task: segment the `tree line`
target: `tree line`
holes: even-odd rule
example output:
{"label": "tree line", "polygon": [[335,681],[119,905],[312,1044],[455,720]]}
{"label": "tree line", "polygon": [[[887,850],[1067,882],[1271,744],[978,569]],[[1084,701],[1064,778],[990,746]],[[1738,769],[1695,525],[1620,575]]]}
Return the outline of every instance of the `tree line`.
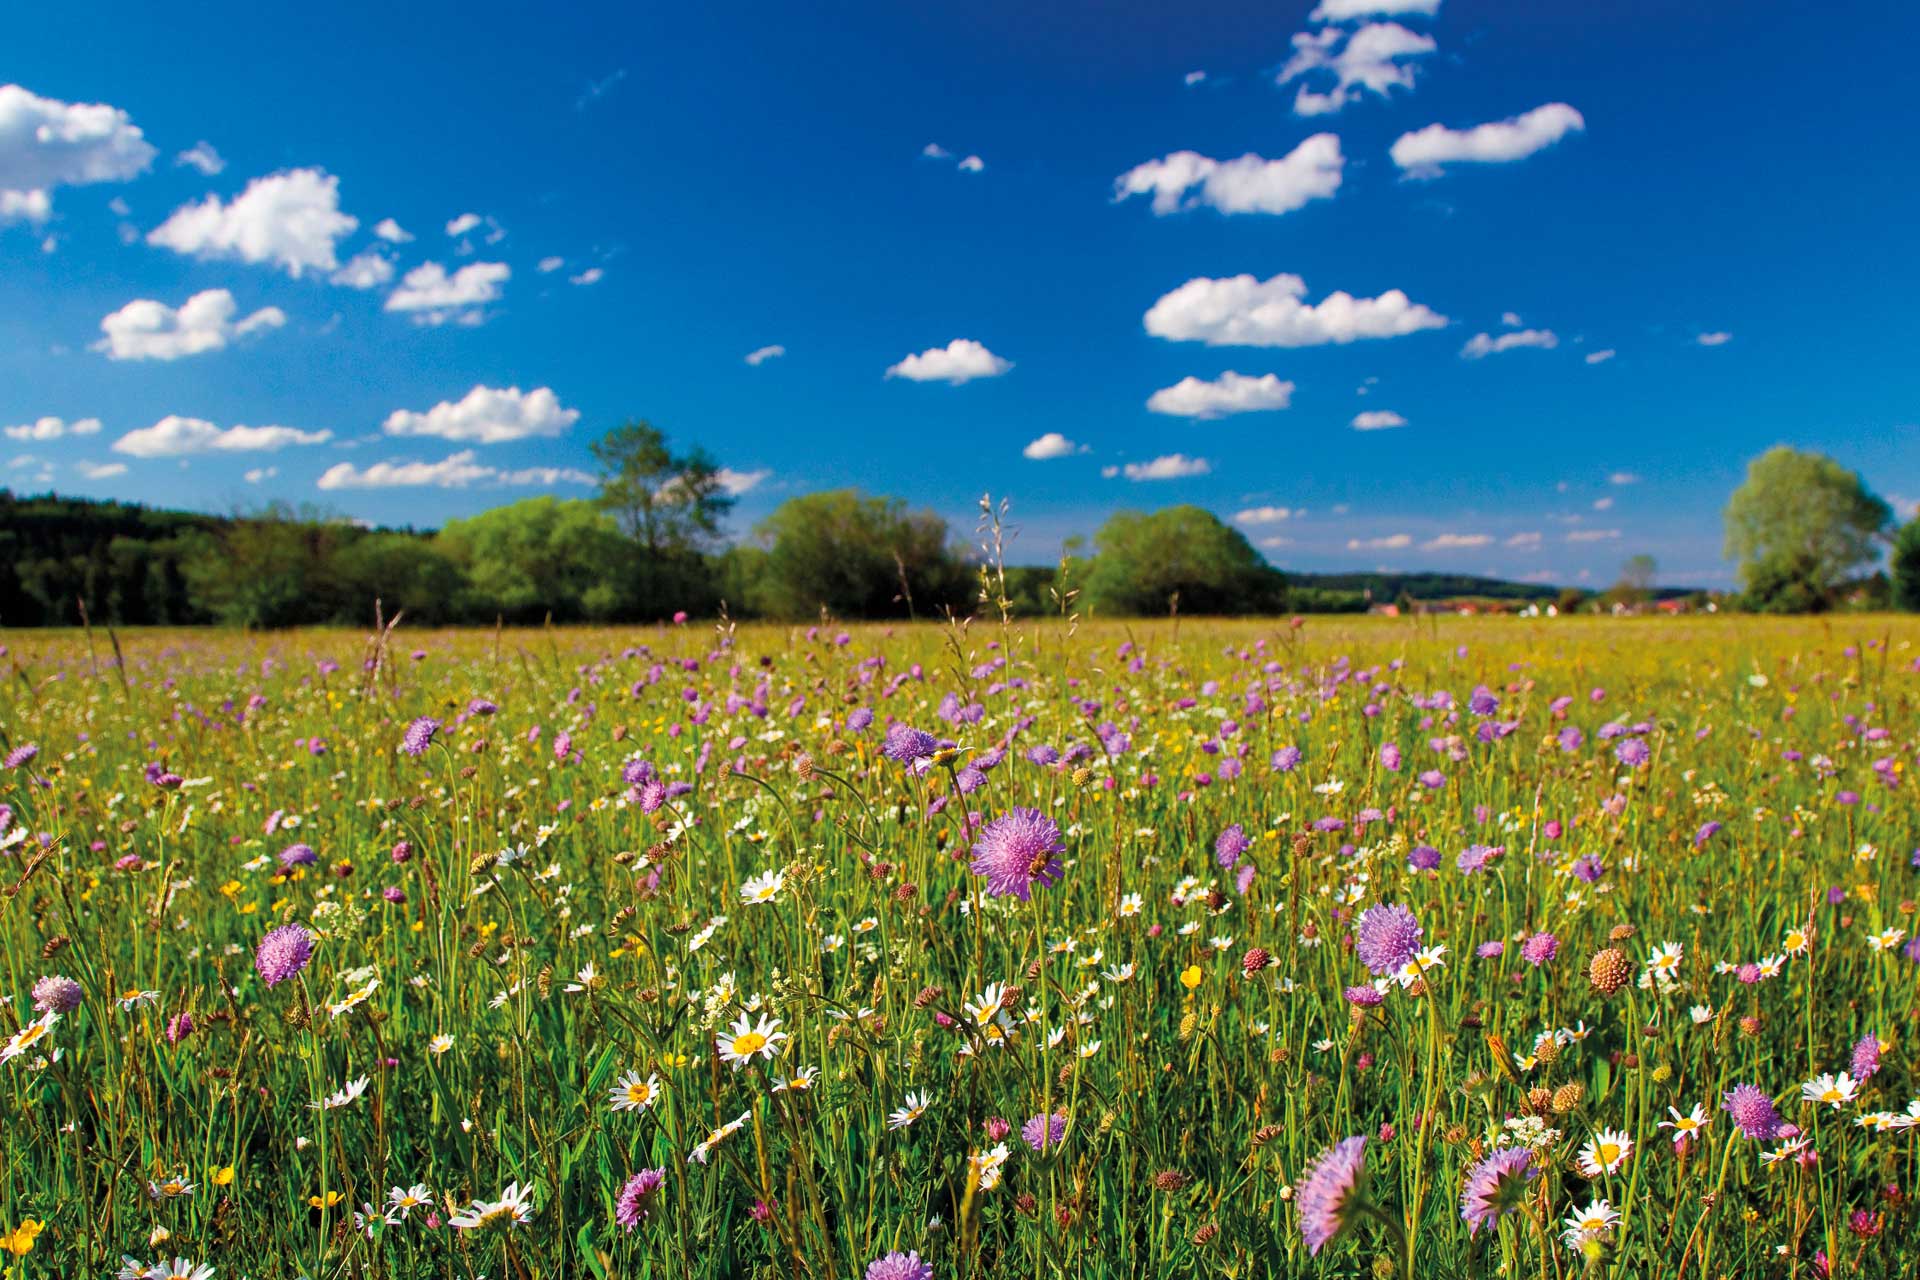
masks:
{"label": "tree line", "polygon": [[[1074,610],[1108,616],[1362,611],[1372,603],[1458,597],[1527,599],[1571,609],[1651,599],[1653,561],[1635,556],[1614,588],[1602,595],[1454,575],[1286,575],[1266,562],[1244,535],[1201,507],[1118,512],[1049,567],[1000,565],[992,540],[973,548],[936,513],[850,488],[791,497],[735,543],[722,534],[735,502],[722,470],[703,450],[675,451],[661,431],[639,420],[616,428],[592,446],[601,481],[593,498],[531,497],[429,530],[364,527],[321,510],[278,505],[227,517],[0,491],[0,625],[73,625],[83,602],[92,620],[123,625],[217,623],[261,627],[367,622],[376,601],[423,624],[645,621],[675,616],[913,618],[1002,608],[1027,616]],[[1892,510],[1833,460],[1777,448],[1757,460],[1727,509],[1728,555],[1740,561],[1744,592],[1727,603],[1765,610],[1806,610],[1867,604],[1920,608],[1920,523],[1891,536]],[[1891,574],[1866,574],[1885,544],[1892,545]]]}

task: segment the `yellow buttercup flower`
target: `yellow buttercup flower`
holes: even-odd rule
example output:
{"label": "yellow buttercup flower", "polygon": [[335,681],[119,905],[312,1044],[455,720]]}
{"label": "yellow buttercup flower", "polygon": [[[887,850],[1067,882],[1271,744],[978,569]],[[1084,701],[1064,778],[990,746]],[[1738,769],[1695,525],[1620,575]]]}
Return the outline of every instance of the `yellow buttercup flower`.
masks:
{"label": "yellow buttercup flower", "polygon": [[0,1246],[17,1258],[24,1256],[32,1251],[38,1237],[44,1229],[44,1223],[38,1220],[27,1218],[11,1231],[0,1237]]}
{"label": "yellow buttercup flower", "polygon": [[234,1180],[236,1175],[235,1166],[228,1165],[223,1167],[213,1168],[210,1172],[210,1181],[213,1185],[222,1187],[230,1185]]}
{"label": "yellow buttercup flower", "polygon": [[1180,981],[1190,991],[1196,989],[1201,983],[1203,979],[1203,970],[1196,964],[1188,966],[1180,975]]}

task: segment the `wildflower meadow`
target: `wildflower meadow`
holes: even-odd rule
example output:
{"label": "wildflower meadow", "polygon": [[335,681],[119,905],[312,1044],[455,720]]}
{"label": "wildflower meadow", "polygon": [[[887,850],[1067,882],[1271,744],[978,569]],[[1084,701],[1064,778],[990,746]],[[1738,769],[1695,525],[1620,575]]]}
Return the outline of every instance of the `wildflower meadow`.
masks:
{"label": "wildflower meadow", "polygon": [[1907,619],[1605,618],[1082,622],[1070,616],[931,624],[485,630],[10,632],[0,704],[1,1260],[9,1277],[509,1277],[1457,1277],[1920,1275],[1915,899],[1920,626]]}

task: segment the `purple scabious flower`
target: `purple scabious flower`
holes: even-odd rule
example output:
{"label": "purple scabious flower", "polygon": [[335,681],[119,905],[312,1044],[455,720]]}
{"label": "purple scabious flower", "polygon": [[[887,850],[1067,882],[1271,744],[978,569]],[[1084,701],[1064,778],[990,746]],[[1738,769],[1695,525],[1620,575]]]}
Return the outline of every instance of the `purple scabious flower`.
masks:
{"label": "purple scabious flower", "polygon": [[295,843],[284,848],[277,856],[283,867],[289,870],[297,866],[312,865],[318,861],[316,850],[304,843]]}
{"label": "purple scabious flower", "polygon": [[1229,826],[1218,836],[1214,844],[1214,851],[1218,865],[1224,869],[1233,867],[1244,853],[1252,847],[1252,843],[1241,824],[1236,823]]}
{"label": "purple scabious flower", "polygon": [[497,705],[491,701],[483,698],[475,698],[470,700],[467,709],[468,716],[491,716],[498,711]]}
{"label": "purple scabious flower", "polygon": [[1743,1083],[1737,1085],[1724,1096],[1723,1107],[1746,1138],[1761,1141],[1769,1140],[1777,1134],[1783,1123],[1770,1096],[1754,1085]]}
{"label": "purple scabious flower", "polygon": [[1022,1125],[1022,1137],[1034,1151],[1056,1150],[1063,1144],[1068,1128],[1068,1116],[1063,1112],[1056,1112],[1049,1116],[1044,1113],[1036,1113]]}
{"label": "purple scabious flower", "polygon": [[1631,768],[1638,768],[1647,763],[1651,755],[1651,750],[1644,741],[1635,736],[1621,741],[1616,747],[1614,753],[1620,763]]}
{"label": "purple scabious flower", "polygon": [[637,788],[635,799],[642,811],[648,814],[656,813],[668,799],[668,790],[666,785],[657,778],[652,778]]}
{"label": "purple scabious flower", "polygon": [[863,706],[855,708],[847,717],[846,726],[850,732],[862,732],[871,726],[874,718],[874,714],[871,709]]}
{"label": "purple scabious flower", "polygon": [[894,1251],[870,1262],[864,1274],[864,1280],[934,1280],[935,1273],[931,1264],[921,1259],[917,1251],[900,1252]]}
{"label": "purple scabious flower", "polygon": [[1483,717],[1492,716],[1499,706],[1499,701],[1492,693],[1484,688],[1479,688],[1469,698],[1469,709],[1474,715]]}
{"label": "purple scabious flower", "polygon": [[1544,931],[1530,935],[1523,944],[1522,955],[1533,966],[1538,967],[1553,959],[1557,954],[1559,943],[1555,935]]}
{"label": "purple scabious flower", "polygon": [[15,748],[6,754],[4,758],[4,767],[10,770],[19,768],[29,763],[38,756],[39,750],[38,745],[29,743]]}
{"label": "purple scabious flower", "polygon": [[1299,1212],[1302,1235],[1312,1255],[1316,1255],[1328,1243],[1345,1230],[1364,1195],[1366,1137],[1353,1136],[1340,1141],[1320,1156],[1296,1189],[1295,1201]]}
{"label": "purple scabious flower", "polygon": [[1468,1223],[1470,1238],[1480,1227],[1495,1223],[1501,1217],[1519,1207],[1526,1194],[1530,1182],[1539,1176],[1541,1169],[1534,1163],[1531,1150],[1523,1147],[1508,1147],[1496,1151],[1480,1162],[1468,1173],[1461,1196],[1461,1217]]}
{"label": "purple scabious flower", "polygon": [[1851,1068],[1855,1077],[1863,1081],[1873,1076],[1880,1068],[1881,1044],[1875,1035],[1867,1034],[1857,1041],[1853,1049],[1851,1059]]}
{"label": "purple scabious flower", "polygon": [[1290,772],[1299,765],[1302,759],[1302,753],[1298,747],[1286,746],[1275,751],[1272,755],[1270,763],[1274,771],[1284,773]]}
{"label": "purple scabious flower", "polygon": [[653,1199],[664,1184],[665,1167],[642,1169],[634,1174],[624,1185],[617,1199],[615,1214],[616,1222],[630,1231],[651,1216]]}
{"label": "purple scabious flower", "polygon": [[938,749],[938,740],[931,734],[901,723],[895,723],[888,728],[881,750],[883,755],[899,764],[908,765],[932,756]]}
{"label": "purple scabious flower", "polygon": [[78,982],[64,975],[55,974],[41,977],[32,987],[33,1008],[42,1012],[70,1013],[80,1005],[84,997],[84,990]]}
{"label": "purple scabious flower", "polygon": [[412,757],[419,757],[425,753],[441,726],[440,722],[432,717],[422,716],[411,722],[403,734],[399,749],[402,753]]}
{"label": "purple scabious flower", "polygon": [[258,945],[255,961],[257,971],[269,987],[299,975],[311,961],[313,937],[305,927],[295,922],[270,930]]}
{"label": "purple scabious flower", "polygon": [[1436,871],[1441,864],[1441,856],[1438,850],[1430,846],[1420,845],[1411,850],[1408,856],[1408,865],[1411,870],[1420,871]]}
{"label": "purple scabious flower", "polygon": [[987,892],[994,897],[1011,895],[1029,901],[1032,885],[1052,886],[1064,871],[1058,855],[1065,850],[1058,826],[1037,809],[1017,807],[985,826],[973,847],[970,871],[987,879]]}
{"label": "purple scabious flower", "polygon": [[1571,869],[1573,876],[1585,883],[1595,883],[1603,876],[1605,869],[1603,860],[1596,854],[1583,855],[1574,862]]}
{"label": "purple scabious flower", "polygon": [[1702,846],[1722,829],[1722,824],[1716,821],[1708,821],[1701,825],[1693,837],[1693,842],[1696,847]]}
{"label": "purple scabious flower", "polygon": [[164,1034],[168,1043],[176,1045],[191,1035],[197,1027],[190,1012],[183,1011],[172,1016],[165,1025]]}
{"label": "purple scabious flower", "polygon": [[1505,945],[1502,940],[1494,939],[1479,944],[1475,950],[1475,955],[1482,959],[1491,959],[1498,958],[1504,955]]}
{"label": "purple scabious flower", "polygon": [[1347,987],[1343,993],[1347,1003],[1360,1008],[1370,1008],[1380,1005],[1383,999],[1382,993],[1374,986],[1362,984]]}
{"label": "purple scabious flower", "polygon": [[1398,904],[1377,904],[1361,914],[1355,927],[1355,951],[1362,963],[1377,976],[1393,974],[1414,958],[1419,949],[1423,931],[1417,917],[1407,908]]}
{"label": "purple scabious flower", "polygon": [[1402,753],[1397,744],[1390,742],[1385,744],[1380,748],[1379,759],[1382,766],[1389,771],[1398,772],[1402,765]]}
{"label": "purple scabious flower", "polygon": [[1473,874],[1482,871],[1500,854],[1505,850],[1500,846],[1471,845],[1456,857],[1456,866],[1462,873]]}

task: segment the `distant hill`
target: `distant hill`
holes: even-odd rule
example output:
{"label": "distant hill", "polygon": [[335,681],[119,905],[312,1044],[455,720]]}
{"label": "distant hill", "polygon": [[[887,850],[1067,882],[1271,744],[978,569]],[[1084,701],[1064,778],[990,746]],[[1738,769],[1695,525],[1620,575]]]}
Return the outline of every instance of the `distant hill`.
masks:
{"label": "distant hill", "polygon": [[1403,596],[1416,600],[1475,598],[1510,600],[1553,600],[1560,594],[1561,588],[1553,585],[1518,582],[1474,575],[1422,572],[1418,573],[1359,572],[1355,573],[1314,573],[1288,570],[1287,579],[1292,587],[1369,594],[1375,603],[1391,603]]}

